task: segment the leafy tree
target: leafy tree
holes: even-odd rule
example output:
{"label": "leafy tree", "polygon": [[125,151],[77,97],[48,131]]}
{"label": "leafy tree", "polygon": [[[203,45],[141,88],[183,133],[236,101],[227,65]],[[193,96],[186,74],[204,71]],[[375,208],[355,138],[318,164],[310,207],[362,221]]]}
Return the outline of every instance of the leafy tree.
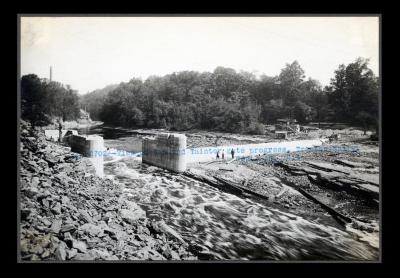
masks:
{"label": "leafy tree", "polygon": [[278,77],[271,77],[264,75],[263,75],[257,83],[256,81],[255,87],[252,91],[253,98],[260,104],[262,105],[267,103],[268,102],[273,99],[279,98],[278,91],[279,86],[278,82]]}
{"label": "leafy tree", "polygon": [[241,79],[234,69],[221,67],[217,67],[214,71],[212,77],[212,82],[214,89],[214,94],[217,94],[226,98],[229,98],[232,92],[239,91],[241,86]]}
{"label": "leafy tree", "polygon": [[57,82],[51,82],[43,81],[33,74],[22,76],[21,81],[21,102],[22,118],[28,120],[34,125],[45,125],[50,123],[52,118],[58,117],[64,120],[74,120],[78,118],[80,114],[79,103],[79,99],[76,91],[75,91],[70,87]]}
{"label": "leafy tree", "polygon": [[310,121],[313,113],[313,108],[301,101],[297,101],[294,108],[294,115],[297,120],[301,123],[304,123]]}
{"label": "leafy tree", "polygon": [[49,121],[47,114],[48,113],[47,98],[46,92],[43,88],[43,85],[41,81],[37,76],[33,74],[22,76],[21,81],[21,117],[29,121],[33,126],[38,125],[43,125],[48,123]]}
{"label": "leafy tree", "polygon": [[375,123],[376,118],[370,113],[364,111],[360,111],[356,116],[356,119],[360,124],[363,128],[364,132],[364,136],[365,135],[367,131],[371,126],[375,126],[376,122]]}
{"label": "leafy tree", "polygon": [[297,61],[290,64],[286,64],[286,67],[282,69],[279,76],[280,88],[281,94],[284,101],[285,105],[294,105],[299,96],[299,92],[301,92],[300,87],[302,83],[305,76],[304,73],[305,73]]}
{"label": "leafy tree", "polygon": [[237,72],[230,68],[218,67],[212,72],[199,73],[194,71],[187,71],[177,72],[160,77],[156,76],[151,76],[144,81],[135,78],[126,83],[122,83],[112,90],[103,98],[95,98],[92,94],[85,99],[86,103],[100,103],[97,107],[99,118],[107,124],[119,126],[165,128],[173,130],[184,130],[197,128],[209,130],[258,134],[264,133],[264,123],[270,124],[279,118],[293,117],[304,123],[313,120],[321,121],[328,120],[337,121],[347,119],[355,124],[363,125],[374,122],[364,115],[358,113],[363,111],[377,118],[378,110],[377,96],[378,88],[378,80],[367,67],[366,61],[361,59],[347,66],[341,64],[336,71],[330,86],[323,89],[320,83],[314,79],[304,80],[304,71],[297,61],[286,65],[278,76],[272,77],[263,75],[259,79],[252,73],[243,71]]}
{"label": "leafy tree", "polygon": [[335,77],[332,79],[330,87],[328,89],[329,103],[335,112],[335,120],[342,121],[354,124],[358,124],[365,127],[367,123],[375,123],[375,127],[377,130],[378,116],[378,107],[379,80],[368,67],[369,60],[367,59],[358,58],[356,61],[346,66],[341,64],[335,72]]}
{"label": "leafy tree", "polygon": [[80,97],[80,108],[89,111],[91,119],[96,120],[100,120],[100,112],[107,96],[110,92],[114,90],[119,85],[113,84],[105,87],[101,89],[91,92]]}

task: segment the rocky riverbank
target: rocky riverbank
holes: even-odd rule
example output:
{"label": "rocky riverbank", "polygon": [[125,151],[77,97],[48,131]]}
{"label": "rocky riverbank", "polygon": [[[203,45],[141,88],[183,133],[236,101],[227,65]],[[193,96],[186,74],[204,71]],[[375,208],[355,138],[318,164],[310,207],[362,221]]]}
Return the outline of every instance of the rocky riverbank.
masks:
{"label": "rocky riverbank", "polygon": [[[289,154],[262,155],[244,159],[218,161],[195,164],[191,169],[192,173],[215,182],[222,179],[242,190],[249,190],[258,195],[262,195],[268,205],[283,211],[287,211],[326,225],[331,225],[352,233],[375,248],[379,248],[379,147],[366,141],[361,143],[349,142],[346,137],[346,141],[325,144],[320,148],[306,150]],[[320,204],[322,203],[352,221],[346,224],[334,217]],[[308,197],[311,196],[320,202],[316,202]]]}
{"label": "rocky riverbank", "polygon": [[147,218],[145,212],[134,202],[124,199],[121,185],[114,181],[96,177],[89,161],[78,157],[70,152],[70,148],[46,140],[42,131],[32,129],[29,124],[21,121],[20,193],[19,197],[20,211],[20,254],[22,260],[178,260],[193,260],[198,258],[189,251],[189,245],[181,238],[179,234],[161,220],[157,221],[152,221]]}

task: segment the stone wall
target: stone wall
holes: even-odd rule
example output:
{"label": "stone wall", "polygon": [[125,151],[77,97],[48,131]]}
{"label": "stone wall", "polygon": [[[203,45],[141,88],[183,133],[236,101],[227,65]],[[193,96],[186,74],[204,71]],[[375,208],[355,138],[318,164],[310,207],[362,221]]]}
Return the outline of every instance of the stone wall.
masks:
{"label": "stone wall", "polygon": [[154,138],[143,138],[142,144],[142,162],[177,172],[182,172],[186,170],[186,136],[182,134],[170,134],[166,133],[158,135]]}

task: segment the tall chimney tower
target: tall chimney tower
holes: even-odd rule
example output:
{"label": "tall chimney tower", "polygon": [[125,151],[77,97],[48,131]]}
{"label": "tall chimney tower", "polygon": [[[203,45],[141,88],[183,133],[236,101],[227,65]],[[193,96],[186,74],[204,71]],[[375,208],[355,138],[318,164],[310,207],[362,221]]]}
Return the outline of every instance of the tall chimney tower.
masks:
{"label": "tall chimney tower", "polygon": [[52,66],[50,66],[50,78],[49,79],[51,83],[52,81]]}

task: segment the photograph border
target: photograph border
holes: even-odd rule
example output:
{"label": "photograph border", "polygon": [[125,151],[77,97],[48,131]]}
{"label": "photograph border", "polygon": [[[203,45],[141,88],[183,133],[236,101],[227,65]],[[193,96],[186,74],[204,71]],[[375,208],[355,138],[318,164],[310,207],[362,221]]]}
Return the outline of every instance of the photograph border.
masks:
{"label": "photograph border", "polygon": [[[184,264],[202,264],[206,263],[219,264],[246,263],[244,264],[285,263],[294,263],[298,264],[309,263],[313,264],[326,263],[364,263],[371,264],[382,263],[383,245],[382,230],[382,195],[383,191],[382,180],[382,77],[382,23],[383,13],[277,13],[218,13],[214,14],[202,13],[113,13],[34,13],[18,13],[17,15],[17,263],[29,264],[66,263],[78,264],[83,263],[134,263],[145,264],[149,263]],[[125,260],[99,261],[95,260],[87,261],[54,261],[50,260],[34,261],[26,261],[21,259],[20,244],[21,237],[20,232],[20,218],[21,214],[20,210],[21,194],[20,189],[21,185],[20,174],[20,162],[21,158],[20,147],[20,128],[21,106],[21,17],[379,17],[379,102],[379,183],[379,230],[379,259],[371,261],[358,261],[351,260],[347,261],[341,260],[278,260],[274,261],[266,260],[223,260],[219,261],[213,260],[168,260],[164,261],[134,260]]]}

